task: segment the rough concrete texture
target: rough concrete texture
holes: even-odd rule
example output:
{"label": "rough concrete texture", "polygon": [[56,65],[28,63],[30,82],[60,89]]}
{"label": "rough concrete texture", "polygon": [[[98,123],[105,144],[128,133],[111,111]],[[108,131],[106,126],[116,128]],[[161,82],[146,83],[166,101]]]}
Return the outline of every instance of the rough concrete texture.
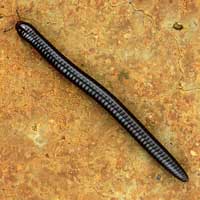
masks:
{"label": "rough concrete texture", "polygon": [[[0,200],[9,200],[138,200],[200,200],[200,0],[150,0],[146,1],[140,0],[129,1],[125,0],[29,0],[0,0],[0,160]],[[63,77],[48,64],[26,43],[20,39],[14,29],[15,23],[19,19],[28,21],[34,25],[61,51],[84,70],[113,92],[147,127],[172,153],[188,172],[190,179],[189,183],[181,183],[159,166],[101,107]],[[177,30],[172,26],[177,22],[183,26],[183,30]]]}

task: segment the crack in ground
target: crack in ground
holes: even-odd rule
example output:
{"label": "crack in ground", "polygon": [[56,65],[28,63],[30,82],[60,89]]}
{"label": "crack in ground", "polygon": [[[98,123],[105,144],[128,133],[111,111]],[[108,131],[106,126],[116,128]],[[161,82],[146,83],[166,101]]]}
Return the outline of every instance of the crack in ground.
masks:
{"label": "crack in ground", "polygon": [[21,17],[19,11],[18,0],[15,0],[16,14],[19,20],[21,19]]}
{"label": "crack in ground", "polygon": [[[16,14],[8,15],[7,15],[0,13],[0,19],[7,18],[12,18],[10,17],[16,18],[16,15],[19,21],[21,17],[20,16],[20,15],[18,11],[18,7],[17,0],[15,2],[16,10]],[[3,29],[0,30],[4,32],[2,33],[7,33],[8,32],[15,28],[15,25],[12,24],[11,26],[3,28]]]}
{"label": "crack in ground", "polygon": [[121,1],[123,2],[114,3],[111,1],[109,1],[109,5],[112,7],[117,7],[121,5],[123,5],[127,2]]}
{"label": "crack in ground", "polygon": [[12,26],[10,27],[6,28],[2,31],[5,33],[10,31],[15,28]]}
{"label": "crack in ground", "polygon": [[[179,46],[178,40],[177,39],[173,34],[168,31],[168,33],[175,42],[177,50],[179,55],[177,56],[178,58],[177,64],[179,69],[180,75],[179,82],[178,80],[177,86],[178,84],[178,89],[180,89],[184,91],[191,91],[189,90],[185,90],[182,85],[181,81],[183,80],[184,76],[183,77],[184,70],[182,66],[182,64],[181,60],[183,56],[182,57],[182,52]],[[133,4],[133,0],[128,0],[128,2],[131,6],[134,12],[139,12],[143,14],[145,16],[150,19],[151,22],[154,27],[155,31],[157,32],[157,30],[155,24],[154,17],[150,14],[148,13],[144,10],[136,7],[134,3]],[[194,90],[197,89],[199,88],[194,88]],[[160,30],[161,32],[163,31],[161,30]]]}
{"label": "crack in ground", "polygon": [[180,48],[178,41],[175,35],[174,37],[173,34],[169,32],[168,33],[175,42],[177,50],[178,50],[178,59],[177,64],[179,69],[180,77],[177,84],[178,85],[178,89],[183,89],[182,83],[181,83],[184,77],[183,72],[184,74],[184,68],[183,70],[181,59],[183,58],[181,49]]}
{"label": "crack in ground", "polygon": [[137,12],[141,13],[148,18],[149,18],[152,23],[153,24],[154,24],[154,20],[152,15],[148,13],[144,10],[136,7],[136,6],[133,2],[132,0],[128,0],[129,6],[130,4],[133,10],[133,12]]}

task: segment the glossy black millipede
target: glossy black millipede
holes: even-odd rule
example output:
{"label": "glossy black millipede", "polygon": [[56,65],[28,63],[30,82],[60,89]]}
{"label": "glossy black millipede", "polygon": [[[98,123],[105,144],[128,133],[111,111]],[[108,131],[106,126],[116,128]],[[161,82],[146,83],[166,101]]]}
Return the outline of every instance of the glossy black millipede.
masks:
{"label": "glossy black millipede", "polygon": [[44,58],[62,74],[68,79],[90,96],[106,109],[129,133],[142,147],[166,169],[172,174],[180,180],[184,182],[188,181],[188,177],[185,171],[171,154],[158,141],[142,124],[118,99],[94,79],[80,69],[68,59],[61,53],[30,24],[22,21],[18,21],[16,25],[16,29],[19,35],[35,48],[42,56]]}

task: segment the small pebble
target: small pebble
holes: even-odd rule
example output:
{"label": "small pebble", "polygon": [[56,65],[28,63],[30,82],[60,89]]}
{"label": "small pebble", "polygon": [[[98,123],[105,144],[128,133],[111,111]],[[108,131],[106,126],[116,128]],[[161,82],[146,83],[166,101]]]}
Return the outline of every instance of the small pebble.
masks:
{"label": "small pebble", "polygon": [[156,177],[157,180],[160,180],[161,178],[160,174],[159,176],[158,174]]}
{"label": "small pebble", "polygon": [[173,28],[176,30],[182,30],[183,29],[183,25],[177,22],[175,24],[174,22]]}

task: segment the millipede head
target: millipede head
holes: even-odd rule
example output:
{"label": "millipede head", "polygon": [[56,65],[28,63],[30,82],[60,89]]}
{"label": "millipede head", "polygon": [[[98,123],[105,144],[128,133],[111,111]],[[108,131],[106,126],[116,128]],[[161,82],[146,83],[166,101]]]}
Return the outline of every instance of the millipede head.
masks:
{"label": "millipede head", "polygon": [[25,32],[30,30],[31,25],[27,23],[22,21],[19,21],[17,22],[15,27],[17,31],[19,34],[24,31],[25,31]]}

